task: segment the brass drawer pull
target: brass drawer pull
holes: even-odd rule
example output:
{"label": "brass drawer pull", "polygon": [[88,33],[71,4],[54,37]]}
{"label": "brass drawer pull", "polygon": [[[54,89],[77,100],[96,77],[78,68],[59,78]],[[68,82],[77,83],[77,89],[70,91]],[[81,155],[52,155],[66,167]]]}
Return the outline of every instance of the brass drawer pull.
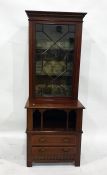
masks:
{"label": "brass drawer pull", "polygon": [[42,137],[39,139],[40,144],[41,143],[47,142],[46,141],[46,139]]}
{"label": "brass drawer pull", "polygon": [[63,142],[64,140],[64,143],[69,143],[69,139],[68,138],[64,138]]}
{"label": "brass drawer pull", "polygon": [[43,152],[42,153],[46,151],[44,148],[40,148],[39,151],[39,152]]}
{"label": "brass drawer pull", "polygon": [[64,153],[69,152],[69,149],[65,148],[62,150]]}

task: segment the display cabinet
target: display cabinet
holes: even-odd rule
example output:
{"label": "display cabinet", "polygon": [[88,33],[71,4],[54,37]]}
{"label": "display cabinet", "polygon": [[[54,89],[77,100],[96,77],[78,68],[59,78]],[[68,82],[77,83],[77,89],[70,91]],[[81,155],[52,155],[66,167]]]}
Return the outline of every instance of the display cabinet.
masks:
{"label": "display cabinet", "polygon": [[29,19],[29,96],[28,100],[26,104],[27,112],[27,166],[32,166],[32,162],[74,162],[76,166],[80,165],[81,140],[82,128],[82,114],[84,107],[79,101],[78,98],[79,71],[80,65],[81,40],[82,32],[82,26],[83,18],[87,13],[55,12],[31,11],[26,11],[27,15]]}

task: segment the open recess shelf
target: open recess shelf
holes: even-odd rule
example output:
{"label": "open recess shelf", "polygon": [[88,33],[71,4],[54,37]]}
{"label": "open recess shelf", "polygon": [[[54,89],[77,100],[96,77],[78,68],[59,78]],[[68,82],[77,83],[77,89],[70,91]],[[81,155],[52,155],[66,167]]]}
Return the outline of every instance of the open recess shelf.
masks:
{"label": "open recess shelf", "polygon": [[64,131],[68,130],[75,131],[76,127],[76,114],[74,110],[67,112],[63,110],[53,109],[48,110],[50,109],[46,110],[41,114],[41,111],[38,110],[34,110],[33,115],[33,129],[36,130],[43,130],[47,131],[46,130],[50,131],[54,130],[58,131],[56,130]]}

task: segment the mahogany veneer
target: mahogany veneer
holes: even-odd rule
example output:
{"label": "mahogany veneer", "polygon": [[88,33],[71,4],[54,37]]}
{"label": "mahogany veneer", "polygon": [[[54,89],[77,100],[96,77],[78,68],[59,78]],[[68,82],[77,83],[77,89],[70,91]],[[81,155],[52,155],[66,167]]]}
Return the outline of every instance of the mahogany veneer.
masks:
{"label": "mahogany veneer", "polygon": [[[79,72],[80,64],[81,39],[82,33],[82,26],[83,18],[87,13],[57,12],[29,11],[26,11],[27,15],[29,19],[29,97],[25,107],[27,110],[27,166],[31,167],[33,162],[74,162],[76,166],[80,166],[81,145],[82,123],[82,117],[84,106],[79,102],[78,97]],[[55,36],[56,38],[52,37]]]}

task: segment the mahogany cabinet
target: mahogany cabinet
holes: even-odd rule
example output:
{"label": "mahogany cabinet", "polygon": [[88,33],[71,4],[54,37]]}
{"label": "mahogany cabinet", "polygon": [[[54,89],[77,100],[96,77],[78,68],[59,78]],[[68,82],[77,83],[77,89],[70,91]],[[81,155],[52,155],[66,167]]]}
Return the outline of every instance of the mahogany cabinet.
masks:
{"label": "mahogany cabinet", "polygon": [[82,34],[82,26],[83,18],[87,13],[61,12],[55,12],[33,11],[26,11],[29,21],[29,96],[28,100],[26,104],[27,114],[27,166],[30,167],[35,162],[74,162],[76,166],[80,166],[81,143],[82,125],[82,115],[84,107],[79,101],[78,98],[79,71],[80,65],[81,40]]}

